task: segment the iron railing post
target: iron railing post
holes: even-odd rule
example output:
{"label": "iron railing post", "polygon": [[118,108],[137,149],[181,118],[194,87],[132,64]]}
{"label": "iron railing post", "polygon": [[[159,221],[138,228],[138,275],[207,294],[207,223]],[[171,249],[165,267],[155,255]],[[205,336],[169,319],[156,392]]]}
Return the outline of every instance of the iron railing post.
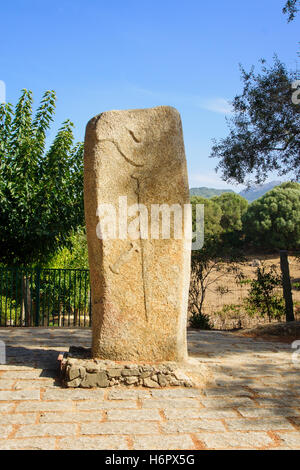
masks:
{"label": "iron railing post", "polygon": [[36,269],[36,303],[35,308],[36,306],[35,317],[35,326],[39,326],[39,322],[40,306],[40,282],[41,270],[39,266]]}

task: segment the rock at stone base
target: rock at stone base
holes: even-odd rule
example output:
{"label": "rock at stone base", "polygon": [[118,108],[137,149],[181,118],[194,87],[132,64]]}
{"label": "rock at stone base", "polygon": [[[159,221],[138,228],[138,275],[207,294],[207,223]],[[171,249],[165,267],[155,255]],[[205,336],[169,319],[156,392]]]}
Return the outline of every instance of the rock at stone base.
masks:
{"label": "rock at stone base", "polygon": [[84,359],[74,358],[66,356],[61,359],[61,377],[64,385],[69,388],[92,388],[97,387],[102,388],[118,386],[129,386],[131,387],[142,386],[150,388],[178,387],[203,387],[209,381],[211,377],[206,366],[202,364],[195,358],[191,359],[187,362],[179,364],[172,362],[165,362],[157,364],[150,364],[138,363],[140,364],[114,362],[114,361]]}
{"label": "rock at stone base", "polygon": [[137,369],[127,369],[127,368],[122,371],[122,376],[138,376],[139,374],[139,370]]}
{"label": "rock at stone base", "polygon": [[170,384],[171,380],[170,376],[166,376],[162,374],[158,374],[158,382],[161,387],[165,387]]}
{"label": "rock at stone base", "polygon": [[84,378],[80,385],[81,388],[92,388],[96,387],[105,388],[109,386],[109,382],[106,373],[102,371],[100,371],[96,373],[87,373]]}
{"label": "rock at stone base", "polygon": [[137,384],[139,380],[138,377],[126,377],[125,379],[125,383],[128,385],[130,385]]}
{"label": "rock at stone base", "polygon": [[113,378],[120,377],[121,375],[121,369],[107,369],[107,376],[108,374],[109,378]]}
{"label": "rock at stone base", "polygon": [[69,388],[77,388],[79,387],[81,383],[81,379],[79,378],[77,378],[66,382],[66,386]]}
{"label": "rock at stone base", "polygon": [[150,378],[146,378],[144,379],[143,380],[143,384],[145,387],[152,388],[160,388],[160,385],[155,381]]}
{"label": "rock at stone base", "polygon": [[74,379],[80,378],[84,378],[85,373],[85,369],[82,367],[71,366],[68,371],[68,376],[70,381],[72,381]]}

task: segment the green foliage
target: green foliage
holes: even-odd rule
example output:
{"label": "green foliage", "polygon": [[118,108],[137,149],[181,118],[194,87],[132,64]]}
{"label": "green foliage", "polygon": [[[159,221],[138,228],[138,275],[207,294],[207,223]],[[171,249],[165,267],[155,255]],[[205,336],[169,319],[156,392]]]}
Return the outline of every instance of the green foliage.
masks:
{"label": "green foliage", "polygon": [[195,224],[195,204],[204,204],[204,220],[205,222],[204,227],[204,231],[205,243],[210,239],[214,237],[218,237],[222,232],[221,221],[222,215],[222,211],[219,205],[213,200],[197,196],[191,197],[191,202],[193,210],[193,231],[197,230],[196,229]]}
{"label": "green foliage", "polygon": [[224,326],[225,326],[227,322],[229,319],[233,319],[237,320],[236,327],[237,328],[242,328],[242,321],[243,313],[245,309],[242,304],[226,304],[224,305],[223,305],[221,310],[220,310],[214,313],[219,316]]}
{"label": "green foliage", "polygon": [[197,313],[193,312],[191,316],[189,321],[190,327],[197,329],[204,330],[211,330],[212,328],[210,321],[208,316],[202,313]]}
{"label": "green foliage", "polygon": [[229,251],[230,251],[239,245],[240,239],[242,236],[242,216],[246,211],[249,203],[242,197],[235,193],[224,193],[222,195],[208,199],[202,197],[196,196],[191,197],[191,202],[193,209],[193,231],[195,231],[195,204],[204,204],[204,239],[205,245],[209,245],[216,244],[220,246],[226,245]]}
{"label": "green foliage", "polygon": [[63,123],[50,148],[46,152],[46,136],[54,115],[56,95],[54,91],[46,91],[34,117],[32,111],[33,100],[31,91],[23,90],[14,111],[11,104],[0,104],[0,260],[10,265],[32,263],[43,260],[48,253],[65,241],[71,230],[83,224],[83,144],[73,144],[72,123],[68,120]]}
{"label": "green foliage", "polygon": [[285,313],[284,299],[275,292],[282,284],[281,278],[277,273],[274,268],[267,270],[264,266],[258,268],[256,279],[250,281],[250,290],[247,298],[245,302],[246,311],[250,315],[258,314],[263,317],[267,316],[270,322],[274,319],[280,320]]}
{"label": "green foliage", "polygon": [[77,229],[77,232],[73,231],[67,240],[65,246],[60,246],[57,250],[49,259],[47,263],[49,267],[55,268],[59,268],[88,269],[88,255],[87,242],[85,230],[83,227]]}
{"label": "green foliage", "polygon": [[235,97],[233,101],[233,114],[229,122],[229,136],[214,143],[212,150],[211,157],[220,158],[218,168],[222,171],[224,180],[242,183],[253,175],[257,183],[263,183],[270,171],[276,171],[280,176],[290,173],[294,175],[297,180],[300,176],[300,107],[292,103],[292,82],[297,79],[296,72],[289,72],[284,65],[276,57],[272,66],[263,65],[260,73],[255,73],[254,68],[248,73],[241,67],[244,88],[242,94]]}
{"label": "green foliage", "polygon": [[285,5],[283,9],[283,13],[288,15],[288,22],[289,22],[293,21],[295,17],[299,10],[300,2],[300,0],[287,0]]}
{"label": "green foliage", "polygon": [[296,183],[287,183],[277,187],[250,205],[248,211],[244,214],[243,221],[244,231],[248,241],[253,243],[254,246],[270,249],[299,249],[300,243],[300,185]]}
{"label": "green foliage", "polygon": [[294,189],[298,191],[300,191],[300,183],[294,182],[285,182],[276,187],[278,188],[285,189]]}
{"label": "green foliage", "polygon": [[248,207],[248,203],[246,199],[239,195],[234,193],[225,193],[220,196],[213,198],[213,201],[217,203],[221,209],[222,213],[220,224],[222,229],[226,232],[242,231],[242,217],[246,212]]}
{"label": "green foliage", "polygon": [[235,304],[225,304],[219,312],[215,312],[222,317],[226,317],[228,316],[233,317],[237,317],[240,315],[241,311],[241,305]]}
{"label": "green foliage", "polygon": [[[82,325],[83,315],[87,320],[87,324],[89,317],[89,309],[90,287],[89,272],[78,269],[69,269],[63,270],[45,269],[41,271],[40,284],[40,325],[43,325],[46,318],[49,326],[59,326],[59,316],[62,320],[62,325],[74,324],[74,316],[77,315],[77,326],[80,318]],[[34,294],[36,288],[36,279],[34,276],[31,281],[31,289]]]}

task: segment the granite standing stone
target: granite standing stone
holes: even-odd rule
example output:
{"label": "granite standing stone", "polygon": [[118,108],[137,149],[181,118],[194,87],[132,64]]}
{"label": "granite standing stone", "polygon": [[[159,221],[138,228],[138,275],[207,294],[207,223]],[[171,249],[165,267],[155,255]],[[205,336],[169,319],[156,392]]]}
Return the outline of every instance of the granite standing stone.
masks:
{"label": "granite standing stone", "polygon": [[[94,358],[128,361],[184,361],[187,357],[186,324],[190,268],[190,240],[183,235],[184,227],[180,227],[182,238],[176,240],[173,229],[169,239],[151,239],[150,220],[152,204],[179,204],[183,211],[184,204],[189,204],[189,190],[184,145],[180,115],[174,108],[162,106],[150,109],[105,112],[90,120],[86,129],[84,167],[84,186],[85,208],[91,279],[92,303],[92,326],[93,330],[92,353]],[[126,195],[128,208],[134,204],[143,204],[148,208],[149,240],[139,226],[139,239],[118,239],[119,226],[125,222],[118,216],[116,227],[116,239],[99,239],[99,232],[104,233],[104,220],[100,218],[98,208],[102,204],[111,204],[116,208],[117,216],[121,196],[123,205]],[[129,217],[129,222],[136,223],[137,214]]]}

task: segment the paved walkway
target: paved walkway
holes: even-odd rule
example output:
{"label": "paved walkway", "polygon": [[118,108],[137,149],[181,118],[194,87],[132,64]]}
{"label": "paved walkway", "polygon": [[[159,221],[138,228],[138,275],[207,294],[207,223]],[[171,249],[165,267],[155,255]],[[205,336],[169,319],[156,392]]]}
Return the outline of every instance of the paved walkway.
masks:
{"label": "paved walkway", "polygon": [[1,328],[0,339],[7,343],[7,365],[0,365],[0,449],[171,449],[300,449],[300,367],[293,365],[291,345],[260,341],[236,336],[230,333],[188,331],[190,354],[211,367],[216,382],[204,390],[181,388],[154,390],[128,388],[77,390],[62,389],[56,381],[56,360],[59,351],[67,350],[71,344],[89,346],[91,330],[58,329]]}

